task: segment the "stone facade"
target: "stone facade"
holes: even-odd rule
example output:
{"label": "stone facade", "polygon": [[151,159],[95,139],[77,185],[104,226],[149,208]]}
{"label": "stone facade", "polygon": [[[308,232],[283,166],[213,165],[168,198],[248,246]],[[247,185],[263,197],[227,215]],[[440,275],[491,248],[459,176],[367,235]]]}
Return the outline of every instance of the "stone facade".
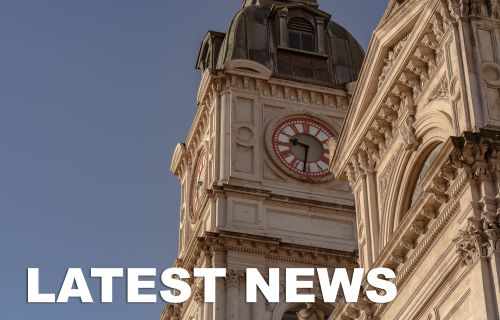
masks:
{"label": "stone facade", "polygon": [[[250,1],[245,1],[228,34],[209,32],[203,41],[197,65],[202,71],[196,115],[185,142],[177,145],[170,169],[179,179],[181,186],[179,251],[175,266],[190,270],[195,267],[223,267],[228,269],[227,279],[218,279],[216,303],[204,305],[202,283],[191,282],[194,294],[184,303],[165,307],[161,320],[265,319],[270,320],[295,319],[308,316],[332,319],[500,319],[500,231],[498,202],[500,191],[500,1],[493,0],[392,0],[375,32],[356,83],[337,80],[354,78],[357,60],[338,68],[335,49],[341,43],[327,14],[321,11],[314,0],[280,1]],[[351,269],[359,265],[364,268],[387,267],[396,271],[397,298],[389,304],[376,305],[363,298],[356,304],[346,304],[340,295],[337,304],[323,304],[316,284],[312,291],[317,297],[316,304],[269,304],[261,297],[256,304],[244,303],[244,269],[250,267],[265,270],[272,267],[343,267]],[[272,139],[279,125],[294,119],[314,123],[331,133],[328,148],[330,174],[314,175],[320,168],[297,148],[313,149],[314,141],[300,138],[314,135],[303,128],[291,134],[285,150],[291,160],[283,160]],[[292,48],[290,29],[302,36],[299,46],[313,38],[311,49]],[[251,31],[261,32],[266,27],[270,38],[262,44]],[[267,22],[247,20],[264,12]],[[238,28],[238,19],[245,19],[245,33]],[[355,50],[356,44],[346,37],[348,50]],[[303,68],[309,63],[313,65],[309,78]],[[294,79],[282,72],[302,75]],[[288,71],[285,57],[292,65]]]}
{"label": "stone facade", "polygon": [[343,177],[349,181],[356,200],[357,223],[365,228],[366,234],[359,233],[360,264],[365,268],[388,267],[396,271],[397,299],[385,305],[339,303],[330,319],[500,319],[500,275],[498,231],[500,226],[498,205],[500,188],[497,161],[498,144],[500,136],[499,97],[500,57],[499,52],[500,26],[497,1],[478,1],[442,0],[416,1],[391,1],[385,16],[375,32],[355,91],[341,136],[330,144],[335,153],[330,167],[337,177]]}

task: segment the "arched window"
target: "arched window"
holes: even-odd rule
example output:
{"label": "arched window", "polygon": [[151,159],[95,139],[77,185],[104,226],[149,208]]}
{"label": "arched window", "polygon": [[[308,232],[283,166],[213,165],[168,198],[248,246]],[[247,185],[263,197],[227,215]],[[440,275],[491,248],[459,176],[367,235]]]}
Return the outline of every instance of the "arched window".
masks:
{"label": "arched window", "polygon": [[296,17],[291,19],[288,23],[289,47],[294,49],[306,51],[315,51],[314,39],[314,35],[315,31],[313,26],[310,22],[303,18]]}
{"label": "arched window", "polygon": [[422,163],[416,176],[413,180],[414,182],[413,186],[411,190],[411,197],[408,202],[407,209],[410,209],[415,203],[422,194],[424,190],[421,185],[422,180],[428,171],[430,167],[439,154],[442,148],[443,144],[438,144],[433,148]]}

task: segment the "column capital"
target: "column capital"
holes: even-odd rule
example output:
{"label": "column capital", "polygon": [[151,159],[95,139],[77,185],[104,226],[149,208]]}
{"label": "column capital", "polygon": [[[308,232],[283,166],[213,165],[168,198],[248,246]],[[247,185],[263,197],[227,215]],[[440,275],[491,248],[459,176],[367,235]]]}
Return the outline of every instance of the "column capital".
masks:
{"label": "column capital", "polygon": [[243,279],[244,278],[244,274],[243,271],[235,270],[229,270],[227,271],[226,280],[226,288],[233,287],[239,287],[239,281]]}

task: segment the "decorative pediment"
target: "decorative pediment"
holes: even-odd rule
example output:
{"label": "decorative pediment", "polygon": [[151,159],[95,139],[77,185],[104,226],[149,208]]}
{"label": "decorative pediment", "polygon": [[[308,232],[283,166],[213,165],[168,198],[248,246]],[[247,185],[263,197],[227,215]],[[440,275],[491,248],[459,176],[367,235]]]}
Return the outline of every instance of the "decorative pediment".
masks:
{"label": "decorative pediment", "polygon": [[218,32],[214,31],[208,31],[202,41],[198,55],[196,63],[196,68],[204,70],[208,69],[212,70],[216,68],[217,58],[223,41],[225,36],[225,33]]}
{"label": "decorative pediment", "polygon": [[395,14],[405,2],[409,2],[405,0],[390,0],[388,7],[385,12],[381,20],[381,24],[383,23]]}
{"label": "decorative pediment", "polygon": [[[389,146],[395,135],[400,135],[403,139],[407,150],[416,150],[420,143],[414,129],[416,111],[422,97],[429,97],[429,92],[433,77],[439,76],[438,69],[444,62],[443,40],[449,35],[453,21],[445,4],[440,1],[413,2],[409,9],[413,8],[410,15],[403,21],[395,20],[379,27],[370,46],[360,77],[361,80],[352,99],[344,130],[344,134],[338,144],[338,151],[335,159],[337,164],[332,170],[338,175],[345,170],[349,155],[355,153],[356,148],[359,148],[363,141],[369,140],[378,145],[382,143],[380,151]],[[445,78],[441,90],[430,94],[432,99],[443,98],[448,90]],[[392,1],[391,5],[396,5],[396,1]]]}

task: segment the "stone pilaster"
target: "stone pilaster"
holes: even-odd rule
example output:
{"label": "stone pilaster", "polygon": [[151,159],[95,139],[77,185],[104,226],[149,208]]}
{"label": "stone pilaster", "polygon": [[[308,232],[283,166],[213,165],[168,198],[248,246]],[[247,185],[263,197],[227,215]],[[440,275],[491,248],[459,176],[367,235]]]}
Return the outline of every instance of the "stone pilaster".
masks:
{"label": "stone pilaster", "polygon": [[239,287],[239,283],[243,278],[243,273],[240,271],[232,270],[228,270],[225,281],[226,281],[226,320],[238,320]]}

